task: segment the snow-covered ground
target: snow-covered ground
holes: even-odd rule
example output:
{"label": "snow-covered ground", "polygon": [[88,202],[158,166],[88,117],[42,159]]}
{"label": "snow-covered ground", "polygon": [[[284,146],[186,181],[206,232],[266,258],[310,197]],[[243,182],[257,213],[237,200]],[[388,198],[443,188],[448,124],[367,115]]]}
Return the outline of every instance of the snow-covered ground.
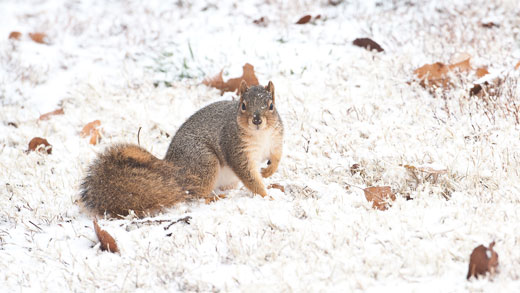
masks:
{"label": "snow-covered ground", "polygon": [[[213,291],[321,291],[520,292],[520,127],[516,120],[520,93],[515,65],[520,59],[520,8],[516,0],[398,1],[322,1],[137,1],[42,1],[2,0],[0,10],[0,292],[27,291]],[[264,182],[284,184],[286,190],[269,189],[273,201],[254,196],[243,188],[230,191],[227,198],[207,205],[202,202],[180,204],[155,218],[98,221],[117,241],[121,254],[100,251],[90,218],[77,204],[80,183],[90,162],[106,147],[117,142],[136,142],[140,126],[140,144],[159,157],[164,156],[172,134],[191,113],[211,102],[234,97],[203,85],[202,80],[224,70],[225,79],[239,76],[244,63],[253,63],[260,83],[275,82],[277,105],[286,125],[284,155],[278,172]],[[449,63],[455,53],[470,53],[473,68],[485,66],[493,74],[505,80],[498,99],[481,99],[468,94],[476,77],[472,72],[456,78],[452,89],[431,92],[419,85],[412,72],[422,65],[437,62]],[[471,249],[495,240],[500,272],[492,278],[465,281]],[[390,185],[398,198],[387,211],[373,210],[360,188]],[[85,124],[100,119],[104,138],[95,147],[79,134]],[[25,151],[30,140],[37,136],[46,138],[53,147],[51,155]],[[351,45],[358,37],[371,37],[386,50],[380,54]],[[416,171],[416,180],[404,165],[434,167],[448,172],[427,178],[427,173]],[[39,115],[62,107],[65,113],[40,122]],[[45,32],[46,44],[33,43],[28,33]],[[294,23],[307,13],[320,18],[302,26]],[[19,41],[7,39],[12,30],[23,33]],[[190,215],[190,224],[170,222]],[[267,27],[252,23],[264,16]],[[359,164],[361,172],[350,172],[353,164]]]}

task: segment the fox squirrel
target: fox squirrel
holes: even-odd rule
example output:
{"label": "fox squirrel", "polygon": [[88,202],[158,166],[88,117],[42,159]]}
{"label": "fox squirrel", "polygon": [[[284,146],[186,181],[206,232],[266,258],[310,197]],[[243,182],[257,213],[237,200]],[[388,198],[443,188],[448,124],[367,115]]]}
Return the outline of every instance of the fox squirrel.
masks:
{"label": "fox squirrel", "polygon": [[[239,180],[251,191],[264,197],[267,193],[260,176],[270,177],[278,167],[282,153],[283,135],[283,124],[275,106],[274,84],[270,81],[267,86],[255,86],[249,87],[243,80],[239,88],[240,101],[221,101],[213,103],[199,110],[185,121],[171,141],[164,160],[159,159],[137,145],[123,144],[112,146],[94,161],[81,185],[81,202],[89,209],[98,214],[107,214],[111,216],[126,216],[131,209],[139,216],[144,216],[180,202],[201,198],[210,198],[213,190],[218,188],[222,190],[235,187]],[[267,167],[260,169],[260,164],[267,160]]]}

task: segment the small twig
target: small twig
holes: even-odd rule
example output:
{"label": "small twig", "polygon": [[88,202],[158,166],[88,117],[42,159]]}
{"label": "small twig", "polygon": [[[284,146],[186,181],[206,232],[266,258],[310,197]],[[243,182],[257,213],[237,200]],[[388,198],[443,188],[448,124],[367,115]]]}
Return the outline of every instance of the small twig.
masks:
{"label": "small twig", "polygon": [[138,131],[137,136],[138,145],[140,146],[140,132],[142,127],[139,127]]}
{"label": "small twig", "polygon": [[29,223],[36,227],[37,228],[41,231],[42,231],[44,230],[37,225],[36,224],[29,220]]}
{"label": "small twig", "polygon": [[189,225],[190,223],[190,221],[192,217],[190,216],[186,216],[186,217],[178,219],[178,220],[171,222],[168,226],[164,227],[164,230],[167,230],[173,225],[180,222],[183,222]]}

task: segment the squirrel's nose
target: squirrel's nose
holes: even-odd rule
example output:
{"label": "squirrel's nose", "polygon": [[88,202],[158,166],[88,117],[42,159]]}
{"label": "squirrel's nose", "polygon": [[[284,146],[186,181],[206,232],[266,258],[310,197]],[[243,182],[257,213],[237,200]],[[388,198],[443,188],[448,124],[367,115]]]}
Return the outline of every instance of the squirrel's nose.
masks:
{"label": "squirrel's nose", "polygon": [[253,118],[252,120],[253,124],[258,125],[260,125],[262,123],[262,119],[261,119],[260,115],[256,114],[252,116],[254,117]]}

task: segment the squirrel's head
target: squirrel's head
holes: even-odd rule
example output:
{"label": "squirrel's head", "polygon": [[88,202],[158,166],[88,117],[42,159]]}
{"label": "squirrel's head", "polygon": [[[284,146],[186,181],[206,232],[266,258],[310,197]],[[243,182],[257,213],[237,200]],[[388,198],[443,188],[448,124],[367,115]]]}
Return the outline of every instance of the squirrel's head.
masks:
{"label": "squirrel's head", "polygon": [[248,87],[245,81],[243,79],[239,88],[240,99],[238,106],[238,115],[237,120],[239,125],[247,129],[254,130],[260,130],[272,127],[277,123],[278,115],[276,111],[274,91],[274,85],[270,80],[267,86],[254,86]]}

